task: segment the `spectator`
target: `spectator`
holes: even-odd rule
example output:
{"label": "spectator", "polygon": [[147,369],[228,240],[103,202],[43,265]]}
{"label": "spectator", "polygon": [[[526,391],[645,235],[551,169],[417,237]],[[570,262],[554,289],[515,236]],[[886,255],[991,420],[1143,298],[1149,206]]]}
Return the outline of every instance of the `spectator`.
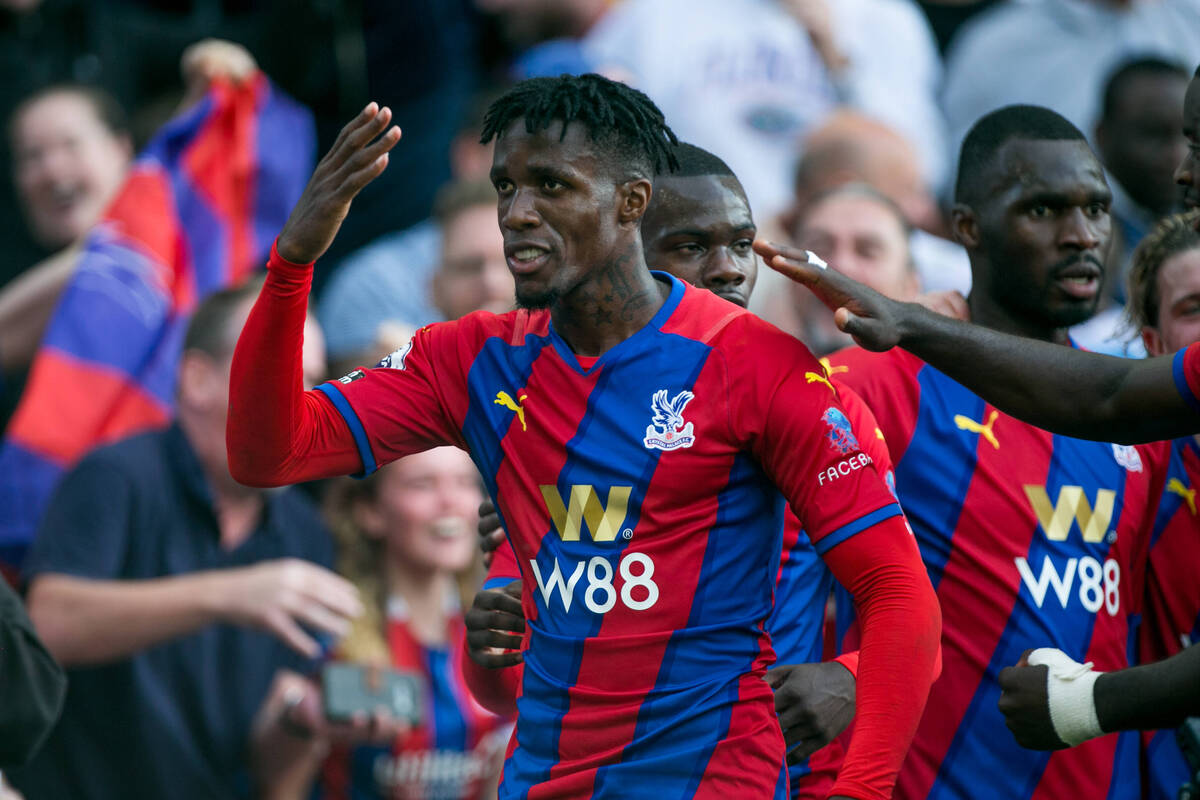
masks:
{"label": "spectator", "polygon": [[[278,670],[298,668],[318,652],[312,631],[340,635],[362,608],[353,587],[320,565],[331,562],[331,543],[314,510],[295,492],[268,493],[236,485],[229,473],[224,443],[231,354],[258,287],[251,286],[214,293],[198,308],[187,332],[178,372],[178,418],[170,429],[136,436],[92,452],[60,482],[26,564],[29,612],[51,653],[69,669],[70,684],[62,719],[40,754],[13,779],[31,797],[112,798],[198,798],[247,796],[254,781],[247,762],[251,724]],[[309,323],[305,338],[305,376],[311,383],[323,375],[320,331]]]}
{"label": "spectator", "polygon": [[917,0],[917,3],[925,14],[937,43],[939,52],[944,55],[959,28],[970,18],[1003,0]]}
{"label": "spectator", "polygon": [[[898,207],[880,192],[866,184],[856,183],[836,187],[816,196],[806,205],[804,214],[797,222],[795,238],[800,246],[814,252],[838,269],[890,297],[906,301],[914,300],[922,287],[915,269],[910,244],[911,229]],[[800,309],[798,335],[815,353],[826,354],[851,344],[850,339],[837,330],[829,313],[818,304],[814,304],[810,293],[796,285],[790,291],[796,307]]]}
{"label": "spectator", "polygon": [[1093,130],[1098,117],[1105,79],[1117,65],[1131,57],[1154,54],[1167,60],[1191,63],[1200,49],[1200,8],[1194,0],[1155,0],[1144,2],[1121,0],[1044,0],[1040,2],[1001,3],[964,25],[947,57],[943,104],[949,126],[951,151],[956,153],[970,125],[985,113],[1008,104],[1027,103],[1050,107],[1084,130]]}
{"label": "spectator", "polygon": [[401,459],[362,481],[341,480],[331,493],[327,514],[339,539],[339,569],[359,590],[365,609],[337,650],[340,658],[372,668],[396,669],[417,674],[423,699],[418,726],[381,745],[336,746],[323,764],[313,757],[295,767],[308,779],[295,782],[300,787],[319,776],[317,797],[478,799],[484,786],[495,787],[509,730],[502,720],[476,705],[462,681],[461,666],[465,633],[460,597],[477,585],[475,531],[482,492],[479,476],[468,455],[452,447],[443,447]]}
{"label": "spectator", "polygon": [[499,313],[513,308],[513,281],[504,257],[502,236],[496,223],[496,193],[490,182],[482,178],[457,180],[443,187],[435,201],[434,218],[421,226],[381,239],[343,265],[318,306],[323,324],[330,332],[330,353],[336,358],[361,351],[377,341],[380,326],[388,322],[417,327],[441,319],[454,319],[479,308]]}
{"label": "spectator", "polygon": [[[1134,249],[1156,221],[1180,209],[1181,192],[1174,180],[1174,171],[1185,155],[1187,143],[1182,134],[1182,107],[1190,76],[1183,66],[1153,56],[1127,62],[1113,73],[1104,89],[1101,114],[1094,133],[1098,154],[1110,177],[1114,198],[1112,211],[1120,248],[1117,253],[1122,279]],[[1124,295],[1124,280],[1119,280],[1114,287],[1118,296]]]}

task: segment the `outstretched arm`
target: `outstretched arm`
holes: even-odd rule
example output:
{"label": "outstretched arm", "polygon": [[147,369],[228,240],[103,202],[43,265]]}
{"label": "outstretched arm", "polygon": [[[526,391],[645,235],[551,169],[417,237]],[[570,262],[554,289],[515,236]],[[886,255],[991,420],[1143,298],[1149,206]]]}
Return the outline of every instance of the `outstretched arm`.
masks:
{"label": "outstretched arm", "polygon": [[999,707],[1019,744],[1030,749],[1050,750],[1073,746],[1096,736],[1123,730],[1147,730],[1178,727],[1189,716],[1200,715],[1200,645],[1194,645],[1171,657],[1158,662],[1107,673],[1096,673],[1087,665],[1077,664],[1058,651],[1036,650],[1024,654],[1019,665],[1001,670],[999,680],[1002,690]]}
{"label": "outstretched arm", "polygon": [[313,264],[329,247],[358,192],[386,168],[388,152],[400,139],[399,128],[389,127],[391,111],[371,103],[341,131],[337,140],[318,166],[279,236],[269,262],[267,279],[237,344],[232,365],[227,440],[231,474],[242,483],[255,486],[274,486],[358,471],[362,464],[354,439],[333,406],[314,392],[304,392],[301,349]]}
{"label": "outstretched arm", "polygon": [[833,270],[809,263],[803,250],[759,241],[754,246],[769,266],[812,290],[835,314],[835,323],[865,349],[880,351],[900,345],[976,393],[1001,410],[1047,430],[1080,438],[1136,444],[1200,432],[1200,416],[1186,402],[1178,386],[1172,357],[1136,360],[1105,356],[1005,334],[938,315],[916,304],[894,301]]}

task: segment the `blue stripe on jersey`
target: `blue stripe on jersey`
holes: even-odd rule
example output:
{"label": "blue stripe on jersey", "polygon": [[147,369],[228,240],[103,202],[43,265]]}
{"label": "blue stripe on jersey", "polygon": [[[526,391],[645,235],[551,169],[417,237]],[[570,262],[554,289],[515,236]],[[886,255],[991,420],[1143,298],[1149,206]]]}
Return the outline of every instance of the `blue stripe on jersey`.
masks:
{"label": "blue stripe on jersey", "polygon": [[[1051,581],[1047,580],[1040,608],[1022,578],[1012,613],[990,659],[987,669],[946,753],[928,798],[974,798],[984,785],[998,797],[1019,799],[1030,797],[1042,777],[1050,755],[1035,754],[1020,747],[1008,730],[998,706],[1000,691],[997,679],[1000,669],[1017,663],[1025,649],[1054,646],[1078,661],[1085,662],[1097,613],[1108,613],[1104,607],[1103,564],[1112,545],[1107,541],[1084,543],[1077,519],[1073,519],[1065,541],[1049,541],[1038,522],[1026,559],[1035,579],[1051,568],[1065,581],[1066,572],[1074,574],[1063,607]],[[1110,445],[1055,436],[1045,488],[1053,504],[1064,485],[1082,485],[1089,504],[1095,506],[1099,488],[1116,492],[1111,529],[1115,529],[1122,509],[1126,472],[1114,459]],[[1093,612],[1082,606],[1080,558],[1091,557],[1101,569],[1098,588],[1100,608]],[[1123,770],[1126,780],[1133,780],[1132,789],[1125,785],[1123,797],[1137,797],[1137,765],[1130,772]],[[1136,743],[1132,751],[1118,751],[1118,761],[1137,756]]]}
{"label": "blue stripe on jersey", "polygon": [[496,577],[485,580],[481,589],[488,590],[502,589],[513,582],[513,578],[507,577]]}
{"label": "blue stripe on jersey", "polygon": [[[686,628],[704,630],[704,653],[697,659],[695,635],[676,631],[665,650],[654,690],[644,699],[630,744],[624,748],[620,767],[601,767],[593,784],[597,796],[630,797],[653,795],[691,797],[702,779],[713,750],[728,732],[732,707],[737,701],[739,686],[729,675],[749,672],[760,653],[760,636],[755,622],[769,615],[773,595],[771,581],[762,581],[764,562],[769,575],[776,575],[782,547],[783,501],[755,461],[742,452],[735,457],[726,486],[718,495],[716,520],[708,533],[703,560]],[[722,629],[704,628],[706,619],[746,619],[748,624]],[[713,670],[712,663],[731,664],[736,672]],[[692,771],[681,795],[680,771]],[[750,595],[744,590],[758,586],[763,590]],[[664,737],[675,744],[671,749],[664,748]]]}
{"label": "blue stripe on jersey", "polygon": [[[602,356],[598,364],[606,362],[589,397],[587,409],[574,437],[566,444],[567,459],[556,485],[561,497],[569,499],[572,484],[592,485],[606,504],[611,486],[633,484],[622,529],[636,532],[646,491],[663,451],[645,447],[639,434],[651,417],[651,396],[656,389],[665,388],[671,395],[692,388],[712,349],[708,345],[679,336],[662,334],[651,326],[666,319],[661,310],[652,323]],[[535,585],[534,600],[538,607],[538,619],[530,623],[531,644],[526,653],[523,691],[518,703],[517,749],[506,765],[503,788],[504,798],[547,779],[558,757],[562,717],[569,709],[568,688],[577,681],[584,640],[598,633],[604,615],[589,611],[579,590],[567,610],[561,593],[550,595],[551,610]],[[611,543],[594,543],[589,532],[582,531],[579,541],[563,541],[552,526],[545,534],[536,558],[539,572],[547,581],[558,567],[565,582],[579,563],[586,564],[585,579],[593,558],[600,556],[616,576],[619,557],[631,543],[636,547],[636,534],[628,541],[621,534]],[[609,391],[609,385],[645,387],[645,394]],[[663,309],[677,305],[683,289],[678,281]],[[556,348],[560,346],[558,334],[551,332]],[[529,578],[524,564],[521,571]]]}
{"label": "blue stripe on jersey", "polygon": [[[957,427],[953,420],[956,414],[964,414],[980,422],[986,406],[982,399],[931,367],[925,365],[919,370],[920,407],[910,442],[895,470],[896,492],[915,531],[921,556],[936,591],[952,549],[952,536],[957,527],[976,466],[980,435]],[[929,491],[928,486],[945,487],[944,491]]]}
{"label": "blue stripe on jersey", "polygon": [[1187,381],[1185,367],[1185,354],[1189,348],[1184,348],[1176,353],[1173,359],[1172,370],[1177,391],[1189,407],[1200,414],[1200,401],[1192,391]]}
{"label": "blue stripe on jersey", "polygon": [[[470,454],[482,476],[490,496],[496,501],[497,495],[496,477],[504,457],[502,442],[513,421],[515,412],[495,402],[498,392],[503,391],[513,395],[528,383],[533,365],[549,342],[549,337],[528,334],[521,345],[515,346],[503,338],[493,337],[487,340],[473,361],[468,374],[469,406],[462,425],[463,438],[470,444]],[[497,511],[503,525],[503,514],[497,501]]]}
{"label": "blue stripe on jersey", "polygon": [[433,701],[434,714],[431,749],[461,752],[469,752],[469,747],[467,726],[462,709],[466,707],[454,686],[454,670],[450,662],[450,654],[446,651],[426,647],[425,651]]}
{"label": "blue stripe on jersey", "polygon": [[1148,789],[1146,800],[1177,800],[1180,787],[1192,778],[1192,772],[1179,747],[1174,730],[1160,730],[1155,732],[1146,748],[1147,779]]}
{"label": "blue stripe on jersey", "polygon": [[806,534],[801,532],[798,540],[781,566],[779,582],[776,588],[775,604],[766,624],[779,664],[800,664],[820,661],[823,654],[824,615],[826,602],[833,585],[833,577],[817,554]]}
{"label": "blue stripe on jersey", "polygon": [[315,388],[327,396],[345,421],[354,439],[363,467],[363,471],[352,477],[362,478],[376,471],[376,461],[363,425],[350,403],[333,382],[318,384]]}
{"label": "blue stripe on jersey", "polygon": [[815,546],[817,553],[823,555],[837,545],[878,523],[890,518],[903,515],[898,503],[891,503],[865,515],[829,533],[819,542]]}

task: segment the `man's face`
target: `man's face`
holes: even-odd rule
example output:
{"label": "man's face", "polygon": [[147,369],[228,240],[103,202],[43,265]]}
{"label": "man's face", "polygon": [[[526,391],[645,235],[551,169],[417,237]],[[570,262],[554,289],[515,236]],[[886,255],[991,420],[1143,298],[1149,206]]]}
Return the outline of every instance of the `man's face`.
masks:
{"label": "man's face", "polygon": [[129,142],[110,131],[97,116],[92,105],[84,96],[71,92],[56,92],[35,102],[21,112],[13,127],[14,174],[19,197],[32,233],[39,243],[48,248],[61,248],[78,239],[98,220],[123,179],[130,157]]}
{"label": "man's face", "polygon": [[1114,177],[1138,204],[1160,215],[1169,214],[1178,204],[1180,191],[1174,180],[1175,169],[1186,153],[1187,143],[1182,134],[1182,108],[1188,82],[1182,76],[1170,74],[1139,74],[1126,81],[1110,117],[1102,124],[1099,139],[1104,144],[1100,149],[1106,166]]}
{"label": "man's face", "polygon": [[456,319],[479,309],[501,314],[514,307],[513,279],[506,264],[503,238],[496,224],[496,209],[491,204],[468,207],[447,220],[442,232],[443,250],[441,263],[433,278],[433,296],[435,303],[447,319]]}
{"label": "man's face", "polygon": [[1150,355],[1154,356],[1172,353],[1200,340],[1200,249],[1190,249],[1170,257],[1161,265],[1154,290],[1158,292],[1159,304],[1158,324],[1155,328],[1145,327],[1142,332],[1144,342]]}
{"label": "man's face", "polygon": [[585,285],[596,274],[607,269],[622,235],[618,212],[623,199],[614,178],[581,125],[571,122],[560,142],[562,127],[557,121],[546,130],[528,134],[523,119],[517,119],[497,141],[490,178],[498,192],[498,214],[508,268],[514,277],[517,304],[532,308],[546,308]]}
{"label": "man's face", "polygon": [[654,184],[654,197],[643,219],[641,228],[646,260],[654,269],[661,269],[695,286],[706,289],[742,307],[747,305],[757,277],[758,263],[751,246],[757,231],[743,189],[735,178],[711,176],[667,177],[658,178]]}
{"label": "man's face", "polygon": [[1187,89],[1183,105],[1183,132],[1187,145],[1187,151],[1175,172],[1175,180],[1184,190],[1183,201],[1187,208],[1200,208],[1200,79],[1193,78]]}
{"label": "man's face", "polygon": [[1110,193],[1101,167],[1085,141],[1011,141],[1002,147],[984,178],[992,189],[977,210],[979,241],[971,256],[984,255],[986,270],[976,278],[983,282],[979,289],[992,295],[1003,308],[1018,316],[1035,319],[1039,324],[1057,328],[1068,327],[1088,319],[1095,311],[1099,299],[1104,263],[1111,239]]}
{"label": "man's face", "polygon": [[911,300],[920,290],[911,262],[908,238],[902,223],[893,210],[872,197],[846,192],[832,194],[811,206],[801,221],[797,237],[799,246],[812,251],[840,271],[886,295],[901,300]]}

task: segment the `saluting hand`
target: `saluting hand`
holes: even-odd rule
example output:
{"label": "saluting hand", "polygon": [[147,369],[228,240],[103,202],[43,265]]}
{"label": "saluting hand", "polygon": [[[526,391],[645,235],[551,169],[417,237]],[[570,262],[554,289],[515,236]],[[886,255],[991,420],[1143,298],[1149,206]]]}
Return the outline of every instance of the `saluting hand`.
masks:
{"label": "saluting hand", "polygon": [[896,346],[900,341],[904,316],[908,311],[910,305],[893,300],[835,270],[809,261],[806,250],[756,239],[754,249],[772,269],[807,287],[835,313],[834,318],[838,328],[853,337],[858,344],[868,350],[883,351]]}
{"label": "saluting hand", "polygon": [[389,152],[401,138],[400,128],[394,126],[387,128],[392,116],[390,109],[371,102],[359,115],[344,127],[329,151],[318,164],[278,238],[277,248],[281,257],[294,263],[306,264],[315,261],[328,249],[347,214],[354,197],[386,168]]}

